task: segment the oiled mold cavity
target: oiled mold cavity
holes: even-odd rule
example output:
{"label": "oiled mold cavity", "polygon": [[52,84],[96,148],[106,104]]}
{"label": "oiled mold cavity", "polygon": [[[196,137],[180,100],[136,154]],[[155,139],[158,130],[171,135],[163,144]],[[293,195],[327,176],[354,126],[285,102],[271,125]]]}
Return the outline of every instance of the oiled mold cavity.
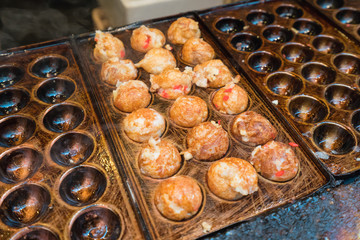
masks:
{"label": "oiled mold cavity", "polygon": [[62,181],[60,185],[60,195],[65,202],[73,206],[82,206],[90,204],[96,201],[101,197],[104,192],[106,188],[106,179],[104,175],[98,170],[92,167],[84,166],[80,166],[70,170],[67,174]]}
{"label": "oiled mold cavity", "polygon": [[29,139],[33,134],[35,130],[36,126],[35,121],[25,117],[17,116],[12,116],[0,122],[0,146],[3,147],[10,147],[19,145],[23,143]]}
{"label": "oiled mold cavity", "polygon": [[27,91],[18,89],[8,89],[10,90],[5,90],[0,92],[0,115],[5,115],[15,113],[19,111],[25,107],[28,103],[30,99],[29,93]]}
{"label": "oiled mold cavity", "polygon": [[351,9],[342,9],[344,10],[340,10],[336,15],[336,17],[341,23],[346,24],[359,24],[360,22],[360,12],[359,10]]}
{"label": "oiled mold cavity", "polygon": [[356,74],[356,75],[360,74],[360,60],[359,58],[349,54],[340,54],[334,58],[334,64],[337,68],[340,71],[347,74]]}
{"label": "oiled mold cavity", "polygon": [[355,112],[354,113],[352,116],[351,123],[354,129],[359,133],[360,133],[360,110],[359,110]]}
{"label": "oiled mold cavity", "polygon": [[33,74],[39,77],[44,78],[54,77],[62,73],[68,66],[67,60],[61,57],[50,56],[39,59],[33,66],[32,65],[31,71]]}
{"label": "oiled mold cavity", "polygon": [[0,160],[0,180],[6,183],[15,183],[23,181],[33,176],[39,168],[43,162],[43,158],[42,154],[35,150],[30,148],[20,148],[9,152],[3,156]]}
{"label": "oiled mold cavity", "polygon": [[114,240],[118,239],[121,233],[121,222],[119,217],[116,213],[111,210],[107,208],[98,206],[88,208],[84,209],[80,214],[74,221],[71,227],[70,234],[70,238],[73,240],[94,239],[101,239]]}
{"label": "oiled mold cavity", "polygon": [[274,19],[274,15],[261,11],[255,11],[248,14],[247,19],[251,24],[261,26],[269,25],[269,24],[273,23]]}
{"label": "oiled mold cavity", "polygon": [[320,34],[322,32],[322,28],[321,25],[313,21],[302,19],[304,20],[299,20],[294,23],[293,26],[300,34],[303,34],[313,36]]}
{"label": "oiled mold cavity", "polygon": [[216,22],[215,27],[220,31],[226,33],[233,33],[238,32],[243,30],[244,26],[244,22],[240,20],[232,18],[223,18]]}
{"label": "oiled mold cavity", "polygon": [[310,61],[313,58],[314,54],[313,50],[310,48],[304,45],[297,43],[290,43],[286,45],[285,45],[282,50],[281,52],[283,57],[289,61],[297,63],[302,63]]}
{"label": "oiled mold cavity", "polygon": [[262,42],[260,38],[251,34],[247,33],[241,33],[243,34],[238,34],[231,39],[231,44],[236,50],[240,51],[251,52],[256,50],[259,49],[262,44]]}
{"label": "oiled mold cavity", "polygon": [[302,76],[308,81],[317,84],[324,85],[329,84],[335,81],[336,75],[336,71],[331,68],[325,65],[325,64],[313,62],[314,63],[309,63],[305,65],[304,66],[301,71]]}
{"label": "oiled mold cavity", "polygon": [[336,84],[329,86],[325,91],[325,97],[328,102],[332,105],[338,108],[346,110],[353,110],[359,108],[360,108],[360,93],[357,91],[348,86],[344,85],[341,85]]}
{"label": "oiled mold cavity", "polygon": [[55,78],[57,79],[52,79],[48,80],[45,82],[38,88],[37,93],[37,97],[43,102],[52,104],[61,102],[67,99],[72,95],[75,90],[75,85],[72,81],[61,79],[59,79]]}
{"label": "oiled mold cavity", "polygon": [[7,225],[11,227],[23,227],[34,223],[38,221],[46,212],[50,203],[50,195],[48,191],[44,188],[40,186],[32,184],[28,184],[20,187],[12,191],[4,200],[1,205],[1,218],[3,222]]}
{"label": "oiled mold cavity", "polygon": [[342,7],[344,5],[344,1],[342,0],[317,0],[316,2],[318,6],[319,6],[324,9],[336,9]]}
{"label": "oiled mold cavity", "polygon": [[303,83],[301,79],[289,73],[282,72],[280,73],[275,73],[269,76],[268,80],[267,81],[267,87],[274,93],[283,96],[290,96],[298,94],[303,88]]}
{"label": "oiled mold cavity", "polygon": [[44,124],[45,127],[49,130],[55,132],[64,132],[75,129],[84,119],[84,111],[79,107],[74,105],[66,104],[61,104],[51,108],[45,115],[43,120]]}
{"label": "oiled mold cavity", "polygon": [[323,53],[330,54],[334,54],[342,52],[344,49],[344,44],[339,41],[338,39],[326,36],[317,36],[313,41],[313,46],[319,51]]}
{"label": "oiled mold cavity", "polygon": [[292,31],[286,28],[279,26],[269,26],[264,30],[263,34],[266,39],[272,42],[281,43],[288,42],[293,38],[293,34]]}
{"label": "oiled mold cavity", "polygon": [[319,148],[328,153],[336,155],[341,155],[349,153],[354,149],[356,141],[354,135],[348,130],[344,127],[336,123],[328,122],[324,122],[326,123],[322,123],[315,128],[313,132],[313,139],[315,143]]}
{"label": "oiled mold cavity", "polygon": [[256,52],[251,55],[248,60],[248,65],[249,63],[250,67],[259,72],[266,73],[274,72],[275,71],[279,69],[281,65],[281,60],[272,54],[268,52]]}
{"label": "oiled mold cavity", "polygon": [[89,158],[92,153],[94,149],[94,143],[92,139],[86,135],[79,133],[67,133],[58,138],[52,146],[50,152],[51,157],[53,161],[61,165],[66,166],[74,166],[79,164],[85,161]]}
{"label": "oiled mold cavity", "polygon": [[303,95],[301,96],[296,96],[290,100],[288,107],[290,113],[297,121],[309,123],[316,123],[321,121],[327,117],[328,113],[328,109],[326,105],[326,104],[315,98],[310,96]]}
{"label": "oiled mold cavity", "polygon": [[59,236],[55,233],[48,229],[44,227],[36,226],[32,226],[20,232],[14,236],[11,240],[60,240]]}
{"label": "oiled mold cavity", "polygon": [[281,6],[276,9],[276,13],[281,17],[285,18],[289,18],[294,19],[299,18],[303,15],[303,11],[301,9],[297,8],[294,6],[288,5],[284,5],[286,6]]}
{"label": "oiled mold cavity", "polygon": [[24,75],[24,73],[21,69],[14,66],[1,66],[0,69],[0,87],[5,88],[13,85],[22,79]]}

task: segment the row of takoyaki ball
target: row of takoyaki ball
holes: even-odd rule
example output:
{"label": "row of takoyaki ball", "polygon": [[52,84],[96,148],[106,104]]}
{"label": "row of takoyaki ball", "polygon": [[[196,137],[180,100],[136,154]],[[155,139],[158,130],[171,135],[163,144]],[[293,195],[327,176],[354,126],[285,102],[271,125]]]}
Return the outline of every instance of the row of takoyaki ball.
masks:
{"label": "row of takoyaki ball", "polygon": [[[197,22],[187,18],[180,18],[169,27],[168,38],[172,44],[184,44],[181,53],[182,59],[192,65],[199,64],[192,70],[189,66],[182,72],[176,68],[176,60],[168,47],[162,48],[165,43],[165,35],[159,30],[143,26],[134,30],[131,39],[132,48],[141,52],[146,52],[144,59],[134,65],[131,60],[121,60],[126,56],[124,46],[120,40],[107,33],[96,32],[97,43],[94,52],[95,59],[103,63],[101,74],[103,80],[112,85],[118,84],[114,94],[114,105],[123,112],[132,112],[124,119],[123,128],[127,136],[134,141],[148,144],[142,148],[139,154],[138,164],[141,172],[145,175],[154,178],[169,178],[160,183],[155,194],[155,206],[166,217],[173,220],[183,220],[191,217],[198,212],[203,201],[203,195],[199,186],[194,179],[184,176],[171,177],[181,168],[181,153],[187,160],[193,158],[202,161],[212,161],[224,157],[229,147],[229,136],[222,126],[214,122],[205,122],[208,116],[208,107],[204,100],[195,96],[187,96],[193,83],[202,88],[221,88],[213,96],[212,103],[218,111],[228,114],[239,114],[231,124],[230,131],[237,140],[253,146],[260,145],[254,149],[248,162],[237,158],[224,158],[212,164],[207,173],[207,184],[212,193],[223,199],[234,200],[258,190],[256,170],[265,178],[276,181],[288,181],[296,176],[299,166],[299,162],[291,148],[285,144],[273,141],[277,135],[277,131],[266,118],[252,111],[243,112],[248,106],[248,96],[245,90],[235,84],[241,77],[234,77],[228,68],[219,60],[214,60],[215,53],[212,47],[201,39]],[[151,98],[148,87],[141,81],[137,80],[137,67],[141,67],[150,73],[151,91],[157,92],[161,97],[168,99],[176,99],[169,110],[169,117],[178,126],[190,128],[186,138],[187,148],[182,154],[169,140],[159,139],[165,130],[165,118],[155,110],[145,107],[149,105]]]}

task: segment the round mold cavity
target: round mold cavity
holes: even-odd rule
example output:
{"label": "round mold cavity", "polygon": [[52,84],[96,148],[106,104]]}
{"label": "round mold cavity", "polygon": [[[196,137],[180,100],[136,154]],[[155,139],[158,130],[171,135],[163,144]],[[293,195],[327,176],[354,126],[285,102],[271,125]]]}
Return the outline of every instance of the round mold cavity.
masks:
{"label": "round mold cavity", "polygon": [[101,197],[104,192],[106,188],[106,177],[100,171],[93,167],[85,166],[80,166],[70,170],[61,181],[59,190],[61,198],[70,205],[75,206],[82,206],[90,204],[96,201]]}
{"label": "round mold cavity", "polygon": [[271,14],[263,11],[253,11],[247,15],[247,22],[248,20],[251,24],[259,26],[265,26],[270,24],[274,22],[274,15]]}
{"label": "round mold cavity", "polygon": [[8,194],[4,200],[1,205],[1,218],[3,222],[7,225],[11,227],[23,227],[34,223],[38,221],[46,212],[49,206],[51,199],[49,192],[44,188],[38,185],[32,184],[27,184],[19,187],[13,190]]}
{"label": "round mold cavity", "polygon": [[325,98],[329,103],[335,107],[345,110],[352,110],[360,108],[360,93],[349,86],[337,84],[333,84],[333,85],[328,86],[325,91]]}
{"label": "round mold cavity", "polygon": [[319,6],[324,9],[335,9],[340,8],[344,5],[344,1],[342,0],[317,0],[316,2],[318,6]]}
{"label": "round mold cavity", "polygon": [[61,102],[67,99],[74,93],[75,89],[75,85],[72,81],[68,80],[55,78],[56,79],[50,79],[46,81],[38,88],[37,93],[37,97],[43,102],[52,104]]}
{"label": "round mold cavity", "polygon": [[293,37],[293,32],[290,30],[286,28],[279,26],[269,26],[264,30],[263,35],[267,40],[272,42],[281,43],[289,42]]}
{"label": "round mold cavity", "polygon": [[355,136],[347,129],[343,126],[337,123],[329,122],[324,122],[315,127],[313,134],[313,139],[316,145],[322,150],[330,154],[337,155],[343,155],[352,152],[356,144]]}
{"label": "round mold cavity", "polygon": [[30,96],[28,92],[24,90],[18,89],[9,89],[0,92],[0,115],[4,115],[16,113],[22,109],[27,105],[30,100]]}
{"label": "round mold cavity", "polygon": [[22,79],[24,75],[24,71],[19,68],[14,66],[1,66],[0,69],[0,87],[5,88],[13,85]]}
{"label": "round mold cavity", "polygon": [[232,38],[230,42],[231,44],[236,50],[241,51],[248,52],[252,52],[260,48],[262,44],[262,42],[260,38],[259,37],[249,33],[240,33],[242,34],[238,34]]}
{"label": "round mold cavity", "polygon": [[303,11],[301,9],[294,7],[296,6],[287,5],[283,5],[285,6],[281,6],[276,9],[276,13],[281,17],[284,18],[289,18],[294,19],[299,18],[303,15]]}
{"label": "round mold cavity", "polygon": [[314,47],[314,48],[323,53],[330,54],[336,54],[341,52],[345,49],[344,44],[337,39],[332,37],[326,36],[318,36],[316,37],[315,37],[312,43],[312,44]]}
{"label": "round mold cavity", "polygon": [[33,134],[35,132],[36,126],[35,121],[26,117],[20,116],[12,116],[4,119],[0,123],[0,146],[3,147],[11,147],[19,145],[23,143],[29,139]]}
{"label": "round mold cavity", "polygon": [[295,95],[301,92],[304,87],[303,81],[298,77],[290,73],[284,72],[278,72],[270,75],[267,80],[267,86],[270,90],[272,92],[278,95],[285,96],[290,96]]}
{"label": "round mold cavity", "polygon": [[360,133],[360,110],[355,111],[352,115],[351,120],[352,127],[359,133]]}
{"label": "round mold cavity", "polygon": [[53,106],[45,115],[43,121],[44,125],[48,130],[59,133],[64,132],[75,129],[78,125],[79,126],[84,119],[84,113],[83,109],[78,106],[73,105],[69,104],[58,104],[60,105]]}
{"label": "round mold cavity", "polygon": [[242,20],[231,18],[223,18],[219,20],[218,20],[215,25],[216,29],[224,33],[232,33],[239,32],[243,30],[245,24],[244,23]]}
{"label": "round mold cavity", "polygon": [[60,165],[65,166],[75,166],[87,160],[90,156],[94,150],[95,146],[93,139],[86,135],[81,133],[75,133],[71,132],[73,133],[68,133],[61,136],[54,142],[50,150],[50,155],[53,161]]}
{"label": "round mold cavity", "polygon": [[351,9],[341,9],[336,15],[337,20],[344,24],[359,24],[360,22],[360,12],[359,10]]}
{"label": "round mold cavity", "polygon": [[268,52],[256,52],[252,54],[251,55],[248,60],[248,65],[249,63],[250,67],[256,71],[263,73],[268,73],[276,71],[280,68],[281,64],[281,60],[273,54]]}
{"label": "round mold cavity", "polygon": [[3,182],[12,184],[13,183],[17,183],[25,180],[33,176],[37,171],[43,162],[43,158],[42,154],[35,150],[31,148],[17,148],[19,149],[12,150],[5,154],[0,160],[0,178]]}
{"label": "round mold cavity", "polygon": [[298,121],[308,123],[315,123],[319,122],[323,120],[328,116],[329,112],[327,105],[314,97],[305,95],[300,95],[302,96],[296,96],[289,100],[288,109],[291,115]]}
{"label": "round mold cavity", "polygon": [[333,69],[322,63],[315,62],[311,62],[304,65],[301,71],[301,73],[305,80],[306,80],[313,83],[322,85],[326,85],[334,82],[336,77],[336,73]]}
{"label": "round mold cavity", "polygon": [[294,28],[301,34],[312,36],[314,36],[319,34],[322,32],[322,28],[321,25],[314,21],[306,19],[301,19],[303,20],[297,20],[293,25]]}
{"label": "round mold cavity", "polygon": [[304,63],[309,61],[313,58],[314,54],[313,50],[310,48],[304,45],[297,43],[289,43],[284,46],[281,51],[283,57],[287,60],[291,62],[300,63]]}
{"label": "round mold cavity", "polygon": [[74,220],[70,228],[70,237],[72,240],[95,239],[100,239],[115,240],[119,238],[121,234],[122,230],[121,221],[119,215],[113,211],[107,208],[100,206],[93,206],[81,210]]}
{"label": "round mold cavity", "polygon": [[59,236],[51,230],[41,226],[32,226],[16,234],[11,240],[60,240]]}
{"label": "round mold cavity", "polygon": [[54,77],[60,74],[65,71],[65,70],[68,66],[68,62],[67,59],[61,56],[47,56],[39,59],[33,64],[30,70],[34,75],[41,78],[45,78]]}
{"label": "round mold cavity", "polygon": [[340,54],[335,57],[333,62],[336,67],[339,71],[344,73],[347,74],[352,74],[359,75],[360,73],[360,60],[358,57],[348,54]]}

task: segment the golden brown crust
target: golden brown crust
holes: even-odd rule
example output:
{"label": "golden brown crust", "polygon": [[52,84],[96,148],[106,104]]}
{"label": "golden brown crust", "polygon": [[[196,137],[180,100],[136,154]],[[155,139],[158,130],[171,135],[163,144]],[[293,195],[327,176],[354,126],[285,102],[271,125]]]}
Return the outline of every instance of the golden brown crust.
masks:
{"label": "golden brown crust", "polygon": [[232,158],[225,158],[215,162],[210,167],[207,174],[207,182],[210,189],[214,194],[221,198],[229,200],[236,200],[240,198],[245,195],[251,194],[258,190],[258,179],[256,171],[252,165],[248,162],[242,159],[236,158],[230,157]]}
{"label": "golden brown crust", "polygon": [[181,17],[171,24],[168,30],[167,35],[170,42],[174,44],[183,44],[189,39],[193,37],[196,38],[200,38],[201,33],[197,22],[189,18],[183,17]]}
{"label": "golden brown crust", "polygon": [[217,110],[223,113],[230,114],[238,114],[242,112],[247,108],[248,104],[248,97],[247,93],[244,89],[233,83],[230,83],[216,92],[212,100],[213,104]]}
{"label": "golden brown crust", "polygon": [[188,219],[195,215],[200,209],[203,199],[202,192],[197,182],[193,179],[187,176],[176,176],[165,180],[160,183],[155,192],[155,196],[154,201],[157,208],[160,213],[165,217],[172,220],[179,221]]}
{"label": "golden brown crust", "polygon": [[111,58],[106,61],[102,64],[101,73],[101,79],[111,85],[116,86],[117,82],[127,82],[125,81],[136,79],[137,75],[137,70],[135,66],[131,60],[125,59],[127,60],[122,60],[119,58]]}
{"label": "golden brown crust", "polygon": [[256,170],[258,172],[264,177],[270,180],[279,181],[281,182],[290,180],[295,177],[298,171],[299,167],[299,161],[291,147],[283,143],[274,141],[271,141],[264,145],[256,147],[253,151],[249,160],[252,163]]}
{"label": "golden brown crust", "polygon": [[131,45],[131,47],[137,51],[145,53],[154,48],[160,48],[164,46],[166,39],[165,40],[165,35],[159,30],[155,28],[147,28],[146,26],[142,25],[142,26],[134,30],[130,39]]}
{"label": "golden brown crust", "polygon": [[169,69],[174,69],[176,66],[176,60],[172,53],[170,51],[163,48],[155,48],[150,50],[146,53],[144,57],[139,63],[135,64],[136,67],[139,68],[141,67],[146,71],[152,74],[159,74],[163,72],[164,70]]}
{"label": "golden brown crust", "polygon": [[195,38],[193,37],[186,41],[182,48],[181,55],[182,59],[186,62],[193,65],[200,64],[210,60],[214,58],[215,56],[215,52],[211,45],[204,41],[203,39],[199,38]]}
{"label": "golden brown crust", "polygon": [[98,31],[96,31],[95,39],[96,43],[94,50],[94,58],[96,62],[101,63],[105,62],[106,61],[111,58],[116,57],[123,59],[125,56],[125,50],[124,45],[121,40],[115,37],[110,33]]}
{"label": "golden brown crust", "polygon": [[247,144],[254,145],[264,144],[269,141],[275,139],[277,135],[277,130],[273,126],[266,118],[259,114],[255,112],[251,111],[247,111],[242,113],[235,118],[233,122],[231,127],[231,131],[234,137],[238,140],[242,142]]}
{"label": "golden brown crust", "polygon": [[202,122],[205,121],[208,115],[208,110],[206,102],[200,98],[196,96],[183,96],[178,98],[173,104],[170,109],[169,116],[170,114],[170,119],[180,126],[185,127],[193,127]]}

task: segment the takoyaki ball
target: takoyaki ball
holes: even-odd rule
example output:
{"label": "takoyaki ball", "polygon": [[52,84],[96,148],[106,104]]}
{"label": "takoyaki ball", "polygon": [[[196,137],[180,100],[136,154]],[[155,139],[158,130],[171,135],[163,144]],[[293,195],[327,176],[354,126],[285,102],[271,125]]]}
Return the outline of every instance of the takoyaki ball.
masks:
{"label": "takoyaki ball", "polygon": [[115,57],[108,60],[102,64],[101,75],[102,80],[106,82],[111,85],[116,86],[117,82],[124,82],[129,80],[136,79],[138,73],[137,69],[131,60],[125,59],[127,60],[122,60],[117,57]]}
{"label": "takoyaki ball", "polygon": [[232,158],[225,158],[215,162],[210,167],[207,173],[207,182],[210,190],[216,195],[221,198],[228,200],[237,200],[243,196],[248,195],[257,191],[258,189],[258,179],[256,171],[252,165],[248,162],[242,159],[236,158],[230,157]]}
{"label": "takoyaki ball", "polygon": [[94,57],[97,62],[102,63],[106,61],[111,58],[116,57],[123,59],[125,56],[125,50],[123,42],[119,39],[115,37],[110,33],[98,31],[96,31],[95,39],[96,43],[94,50]]}
{"label": "takoyaki ball", "polygon": [[269,121],[268,119],[257,113],[252,111],[247,111],[242,113],[235,118],[233,122],[231,127],[231,131],[234,137],[238,140],[244,143],[251,145],[257,145],[264,144],[269,141],[275,139],[277,135],[277,131]]}
{"label": "takoyaki ball", "polygon": [[165,178],[169,177],[173,175],[180,169],[181,165],[181,157],[179,152],[177,148],[173,144],[166,140],[155,140],[150,137],[149,144],[142,148],[139,158],[139,166],[141,173],[147,176],[154,178]]}
{"label": "takoyaki ball", "polygon": [[170,51],[163,48],[154,48],[147,52],[144,57],[139,63],[135,64],[136,67],[139,68],[141,67],[146,71],[152,74],[159,74],[163,72],[164,70],[169,69],[174,69],[176,66],[176,60],[172,53]]}
{"label": "takoyaki ball", "polygon": [[170,119],[178,125],[184,127],[189,127],[187,128],[193,127],[200,123],[205,121],[208,116],[208,110],[206,102],[200,98],[196,96],[182,96],[177,98],[171,107],[169,113]]}
{"label": "takoyaki ball", "polygon": [[175,99],[181,96],[186,95],[190,92],[193,78],[194,74],[191,68],[187,67],[183,73],[178,68],[172,69],[168,69],[164,70],[161,74],[157,75],[150,74],[150,78],[151,86],[150,91],[154,92],[158,92],[161,97],[168,99]]}
{"label": "takoyaki ball", "polygon": [[238,114],[242,112],[247,108],[248,104],[248,97],[247,93],[244,89],[237,85],[233,83],[229,83],[224,87],[218,90],[215,94],[212,100],[213,104],[217,110],[223,113],[228,114]]}
{"label": "takoyaki ball", "polygon": [[114,101],[114,106],[120,110],[124,112],[132,112],[139,109],[144,108],[148,106],[151,100],[151,95],[147,86],[144,82],[137,80],[131,80],[127,82],[119,82],[115,91],[113,91]]}
{"label": "takoyaki ball", "polygon": [[206,88],[208,87],[213,88],[219,88],[224,86],[229,83],[236,83],[240,81],[240,76],[238,75],[234,77],[226,65],[220,60],[216,59],[217,60],[211,60],[195,66],[194,71],[195,72],[194,83],[199,87]]}
{"label": "takoyaki ball", "polygon": [[164,46],[166,40],[164,34],[159,30],[155,28],[147,28],[146,26],[142,25],[142,26],[134,30],[130,39],[131,45],[131,47],[137,51],[142,52],[147,52],[151,49],[156,48],[160,48]]}
{"label": "takoyaki ball", "polygon": [[184,45],[183,46],[181,53],[181,58],[186,62],[193,65],[200,64],[210,60],[214,58],[215,56],[215,52],[211,45],[205,42],[203,39],[199,38],[195,38],[193,37],[186,41]]}
{"label": "takoyaki ball", "polygon": [[291,147],[283,143],[274,141],[270,141],[264,145],[256,147],[253,151],[249,160],[256,170],[258,172],[265,178],[276,181],[282,182],[290,180],[295,177],[298,171],[299,167],[299,161]]}
{"label": "takoyaki ball", "polygon": [[130,114],[124,119],[123,126],[125,132],[129,138],[137,142],[146,142],[152,137],[155,139],[160,138],[165,129],[165,120],[161,114],[156,111],[152,109],[147,108],[143,108],[135,111]]}
{"label": "takoyaki ball", "polygon": [[188,149],[184,153],[185,160],[193,157],[199,160],[209,161],[218,159],[224,156],[227,151],[229,147],[229,140],[227,132],[222,128],[222,126],[212,121],[213,122],[207,122],[201,123],[196,126],[189,131],[186,138],[187,144]]}
{"label": "takoyaki ball", "polygon": [[203,198],[202,192],[197,182],[193,179],[187,176],[176,176],[165,180],[161,182],[155,191],[155,195],[154,199],[155,205],[159,212],[165,217],[172,220],[179,221],[188,219],[195,215],[199,211],[202,204]]}
{"label": "takoyaki ball", "polygon": [[196,38],[200,38],[201,33],[197,22],[189,18],[183,17],[181,17],[171,24],[168,30],[167,35],[170,42],[174,44],[183,44],[189,39],[193,37]]}

